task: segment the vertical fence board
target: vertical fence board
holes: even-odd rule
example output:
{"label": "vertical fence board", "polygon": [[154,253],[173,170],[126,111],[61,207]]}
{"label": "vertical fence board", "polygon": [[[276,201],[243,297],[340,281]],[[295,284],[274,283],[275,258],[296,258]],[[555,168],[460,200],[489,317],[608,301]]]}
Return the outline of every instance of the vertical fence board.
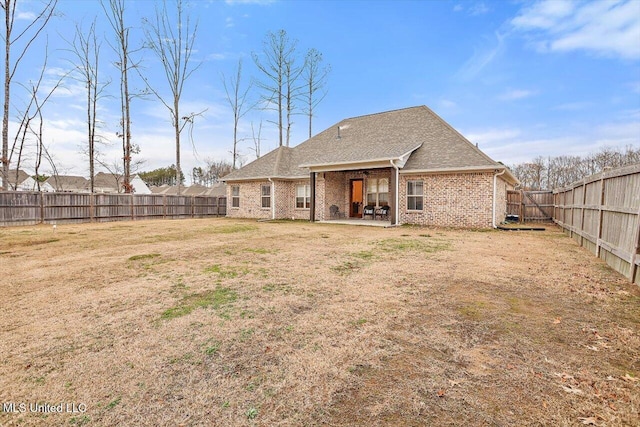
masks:
{"label": "vertical fence board", "polygon": [[554,190],[554,221],[559,225],[580,244],[608,263],[613,268],[635,283],[640,284],[640,276],[638,272],[640,263],[640,164],[604,172],[587,178],[568,187]]}
{"label": "vertical fence board", "polygon": [[17,192],[0,192],[0,226],[21,225],[32,225],[40,223],[56,224],[69,223],[120,221],[171,218],[197,218],[226,216],[226,198],[211,196],[193,196],[110,194]]}

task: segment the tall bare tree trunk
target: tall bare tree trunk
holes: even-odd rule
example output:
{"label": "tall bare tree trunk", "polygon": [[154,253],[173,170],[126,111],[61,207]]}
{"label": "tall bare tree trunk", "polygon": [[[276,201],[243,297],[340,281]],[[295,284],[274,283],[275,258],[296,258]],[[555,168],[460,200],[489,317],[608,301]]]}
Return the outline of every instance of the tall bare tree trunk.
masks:
{"label": "tall bare tree trunk", "polygon": [[3,184],[2,189],[6,191],[9,189],[9,162],[8,143],[9,137],[8,133],[9,115],[10,90],[11,84],[10,71],[11,33],[13,21],[13,14],[15,10],[15,5],[12,5],[11,0],[5,0],[3,7],[5,11],[5,58],[4,89],[3,121],[2,126],[2,178]]}
{"label": "tall bare tree trunk", "polygon": [[151,85],[146,77],[139,72],[140,77],[145,81],[147,87],[169,111],[173,128],[175,132],[176,154],[176,176],[178,195],[181,194],[181,180],[182,176],[180,160],[180,134],[187,124],[193,125],[194,117],[205,112],[194,113],[181,117],[179,111],[179,106],[185,82],[200,65],[190,66],[197,29],[197,23],[191,31],[189,14],[184,14],[184,0],[176,0],[176,22],[171,22],[168,11],[164,0],[162,10],[157,8],[153,22],[145,21],[145,31],[148,47],[156,56],[161,63],[171,94],[171,98],[161,95],[155,85]]}
{"label": "tall bare tree trunk", "polygon": [[[18,34],[14,39],[13,34],[13,27],[15,22],[16,0],[2,0],[0,6],[3,10],[5,14],[5,61],[3,111],[2,136],[2,150],[1,159],[2,167],[1,176],[3,179],[2,189],[7,190],[9,186],[9,169],[10,165],[9,152],[9,121],[11,88],[11,84],[14,76],[21,61],[24,57],[32,44],[43,30],[53,14],[58,0],[49,0],[35,17],[27,23],[22,31],[18,31]],[[11,62],[11,53],[14,43],[24,39],[23,47],[18,53],[17,58],[13,64]]]}

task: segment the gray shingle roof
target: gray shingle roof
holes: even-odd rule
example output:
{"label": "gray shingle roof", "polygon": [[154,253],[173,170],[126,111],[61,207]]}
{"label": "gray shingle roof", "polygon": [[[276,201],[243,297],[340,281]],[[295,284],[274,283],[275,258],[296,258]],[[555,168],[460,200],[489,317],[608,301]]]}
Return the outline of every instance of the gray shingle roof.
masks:
{"label": "gray shingle roof", "polygon": [[53,175],[47,179],[46,183],[50,184],[56,191],[83,191],[88,189],[88,181],[83,177],[79,176],[57,175]]}
{"label": "gray shingle roof", "polygon": [[394,160],[411,153],[402,172],[421,171],[487,169],[495,168],[504,169],[503,165],[492,160],[431,110],[425,106],[414,107],[346,119],[293,148],[281,147],[223,178],[224,181],[273,178],[286,178],[307,177],[311,168],[315,169],[324,167],[346,165],[354,166],[380,161]]}

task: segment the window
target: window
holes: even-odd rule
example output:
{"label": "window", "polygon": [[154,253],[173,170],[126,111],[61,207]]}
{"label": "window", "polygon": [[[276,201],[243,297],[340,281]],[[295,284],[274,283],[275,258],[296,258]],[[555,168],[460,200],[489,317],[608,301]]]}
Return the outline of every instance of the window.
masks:
{"label": "window", "polygon": [[261,186],[261,207],[264,208],[270,208],[271,206],[271,185],[267,184]]}
{"label": "window", "polygon": [[310,185],[300,185],[296,187],[296,208],[310,209]]}
{"label": "window", "polygon": [[423,210],[423,181],[407,181],[407,210]]}
{"label": "window", "polygon": [[389,180],[386,178],[377,179],[373,178],[367,180],[367,205],[378,206],[388,206],[389,190]]}
{"label": "window", "polygon": [[232,207],[237,209],[240,205],[240,187],[238,186],[233,186],[231,187],[232,193]]}

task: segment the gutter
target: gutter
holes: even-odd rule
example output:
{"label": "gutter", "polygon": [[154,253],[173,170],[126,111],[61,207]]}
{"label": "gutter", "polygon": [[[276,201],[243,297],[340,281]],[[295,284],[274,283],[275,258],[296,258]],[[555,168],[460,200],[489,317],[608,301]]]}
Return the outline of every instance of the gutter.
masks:
{"label": "gutter", "polygon": [[396,171],[395,184],[396,188],[395,189],[395,222],[395,226],[399,225],[399,167],[395,164],[393,158],[390,162],[392,166],[395,170]]}
{"label": "gutter", "polygon": [[500,172],[496,172],[494,173],[493,182],[493,204],[492,221],[492,225],[494,229],[497,228],[496,221],[496,208],[497,186],[497,177],[502,175],[506,173],[506,169],[504,169]]}
{"label": "gutter", "polygon": [[272,216],[272,220],[275,220],[275,208],[276,204],[275,197],[275,182],[271,179],[273,178],[268,178],[268,180],[271,184],[271,206]]}

